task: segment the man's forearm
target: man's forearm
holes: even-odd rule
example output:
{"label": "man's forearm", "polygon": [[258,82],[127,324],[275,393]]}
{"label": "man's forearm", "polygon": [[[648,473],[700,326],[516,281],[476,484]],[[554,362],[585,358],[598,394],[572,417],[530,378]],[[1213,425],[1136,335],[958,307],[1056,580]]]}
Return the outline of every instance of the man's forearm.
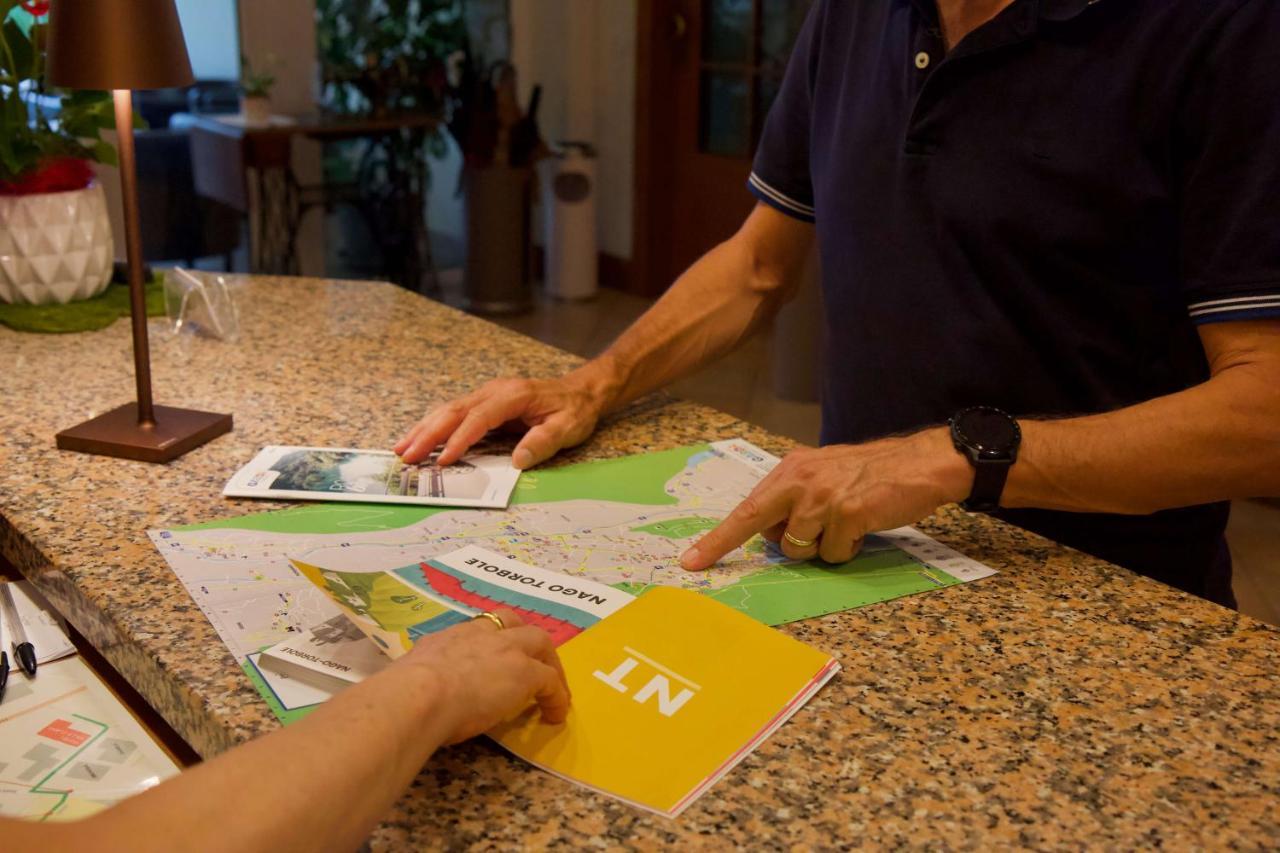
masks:
{"label": "man's forearm", "polygon": [[[1280,323],[1228,323],[1201,331],[1214,378],[1194,388],[1108,414],[1055,421],[1022,420],[1024,443],[1003,492],[1002,507],[1135,514],[1254,495],[1280,495]],[[973,488],[974,470],[952,444],[947,427],[934,427],[907,437],[794,451],[718,527],[704,535],[681,556],[684,568],[703,571],[759,532],[771,537],[791,560],[849,561],[868,534],[914,523],[943,504],[964,500]]]}
{"label": "man's forearm", "polygon": [[1012,468],[1001,505],[1012,508],[1029,507],[1071,511],[1143,514],[1165,509],[1243,497],[1280,494],[1280,387],[1262,371],[1231,370],[1197,387],[1108,414],[1057,421],[1023,421],[1024,441],[1018,462]]}
{"label": "man's forearm", "polygon": [[512,453],[512,464],[523,470],[543,462],[559,450],[579,444],[590,435],[604,415],[699,368],[726,353],[768,321],[794,290],[810,257],[814,239],[814,228],[760,203],[733,237],[706,255],[678,280],[668,293],[601,356],[559,379],[503,379],[490,381],[467,396],[433,407],[393,448],[408,464],[422,461],[439,448],[438,464],[451,465],[489,432],[506,424],[522,424],[528,429]]}
{"label": "man's forearm", "polygon": [[737,235],[706,254],[675,282],[668,292],[603,354],[571,375],[591,387],[602,399],[605,411],[615,409],[693,372],[736,348],[741,342],[765,326],[792,293],[812,245],[812,228],[763,206],[754,212]]}

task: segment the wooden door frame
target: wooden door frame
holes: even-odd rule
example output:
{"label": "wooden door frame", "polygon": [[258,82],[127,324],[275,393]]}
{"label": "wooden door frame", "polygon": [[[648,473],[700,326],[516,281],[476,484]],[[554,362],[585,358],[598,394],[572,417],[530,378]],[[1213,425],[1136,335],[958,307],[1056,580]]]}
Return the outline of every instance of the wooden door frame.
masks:
{"label": "wooden door frame", "polygon": [[[691,262],[670,203],[670,193],[677,192],[677,181],[685,182],[678,189],[690,190],[709,177],[714,184],[723,178],[721,162],[740,161],[733,169],[741,168],[742,213],[734,213],[731,221],[715,222],[716,239],[728,239],[749,212],[751,201],[745,187],[752,156],[734,157],[697,150],[696,156],[704,159],[691,175],[683,147],[691,140],[673,138],[673,132],[686,133],[700,115],[698,82],[703,68],[701,52],[704,0],[636,0],[636,76],[632,226],[632,253],[625,289],[640,296],[660,296],[683,270],[672,265]],[[679,37],[672,33],[677,14],[683,15],[687,28]],[[761,5],[756,2],[753,28],[759,38]],[[672,157],[674,144],[682,156]],[[700,251],[710,250],[713,244],[709,242]],[[689,85],[695,87],[690,101]],[[758,129],[751,129],[753,141]]]}
{"label": "wooden door frame", "polygon": [[657,197],[654,187],[671,186],[669,161],[661,156],[664,149],[663,129],[672,127],[674,114],[670,95],[675,77],[673,63],[664,60],[662,47],[670,42],[670,27],[676,13],[686,8],[683,0],[637,0],[637,40],[633,202],[632,219],[632,254],[625,290],[638,295],[659,296],[672,283],[656,280],[656,242],[662,238],[661,228],[656,227]]}

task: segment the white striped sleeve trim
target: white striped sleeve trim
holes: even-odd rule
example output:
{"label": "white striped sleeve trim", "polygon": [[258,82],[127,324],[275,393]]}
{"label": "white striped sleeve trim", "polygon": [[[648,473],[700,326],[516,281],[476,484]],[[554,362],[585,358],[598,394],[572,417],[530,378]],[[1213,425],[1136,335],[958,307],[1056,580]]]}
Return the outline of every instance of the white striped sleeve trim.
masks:
{"label": "white striped sleeve trim", "polygon": [[805,217],[814,218],[817,210],[811,205],[807,205],[792,199],[771,186],[753,172],[749,178],[749,184],[759,192],[782,207]]}
{"label": "white striped sleeve trim", "polygon": [[1269,312],[1276,309],[1280,309],[1280,293],[1270,295],[1232,298],[1206,301],[1193,304],[1188,307],[1190,317],[1194,318],[1226,313],[1265,310]]}

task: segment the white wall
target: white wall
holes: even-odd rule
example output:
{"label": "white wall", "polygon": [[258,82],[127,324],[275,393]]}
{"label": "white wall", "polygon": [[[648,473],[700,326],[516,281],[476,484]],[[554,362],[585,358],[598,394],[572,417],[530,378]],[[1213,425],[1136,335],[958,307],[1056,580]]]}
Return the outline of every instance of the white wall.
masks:
{"label": "white wall", "polygon": [[637,11],[633,0],[610,0],[596,4],[600,10],[595,81],[597,141],[601,154],[599,175],[601,199],[608,201],[602,209],[600,231],[603,250],[622,258],[631,257],[635,150],[635,128]]}
{"label": "white wall", "polygon": [[545,88],[540,116],[543,134],[549,142],[569,138],[586,139],[598,147],[598,235],[601,251],[624,259],[631,257],[634,160],[636,65],[636,8],[634,0],[510,0],[513,31],[512,60],[519,71],[522,97],[526,104],[533,85],[540,84]]}
{"label": "white wall", "polygon": [[197,80],[237,80],[240,74],[237,0],[178,0],[177,7],[192,67]]}
{"label": "white wall", "polygon": [[[319,85],[314,0],[240,0],[241,51],[255,69],[272,67],[277,80],[271,94],[273,112],[281,114],[302,114],[315,112]],[[299,232],[298,251],[302,275],[324,275],[324,225],[322,213],[313,209],[303,221]],[[300,184],[318,184],[322,178],[321,144],[296,137],[293,143],[293,169]]]}
{"label": "white wall", "polygon": [[[271,93],[273,109],[277,112],[287,114],[314,112],[318,93],[318,66],[315,30],[315,0],[240,0],[241,51],[257,71],[272,66],[277,81]],[[267,60],[270,54],[276,59],[273,67]]]}

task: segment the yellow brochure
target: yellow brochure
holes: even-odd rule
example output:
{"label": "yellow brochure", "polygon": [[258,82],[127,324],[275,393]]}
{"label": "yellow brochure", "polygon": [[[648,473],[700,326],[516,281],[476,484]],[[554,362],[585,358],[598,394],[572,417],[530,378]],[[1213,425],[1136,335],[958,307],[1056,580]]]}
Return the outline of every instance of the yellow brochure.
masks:
{"label": "yellow brochure", "polygon": [[737,764],[797,710],[840,669],[835,659],[695,591],[657,586],[558,648],[574,700],[568,721],[560,726],[542,725],[534,709],[488,733],[515,755],[566,779],[662,815],[674,817]]}

